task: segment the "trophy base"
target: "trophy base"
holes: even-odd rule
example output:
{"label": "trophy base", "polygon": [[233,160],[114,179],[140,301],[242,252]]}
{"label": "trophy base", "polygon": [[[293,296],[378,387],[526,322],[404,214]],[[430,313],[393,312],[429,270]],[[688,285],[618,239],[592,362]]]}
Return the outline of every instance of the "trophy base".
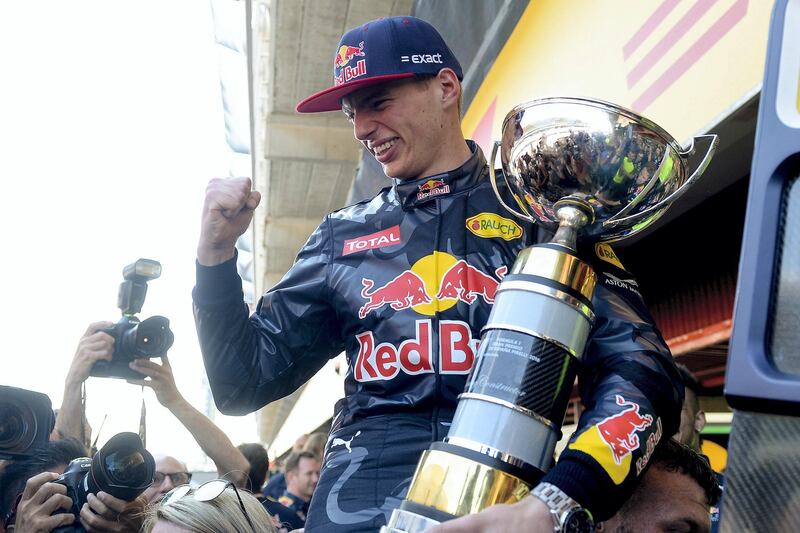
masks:
{"label": "trophy base", "polygon": [[381,526],[380,533],[421,533],[434,526],[441,523],[441,521],[430,518],[422,514],[402,508],[393,511],[389,521],[389,525]]}
{"label": "trophy base", "polygon": [[535,468],[519,468],[483,454],[448,443],[437,442],[424,452],[416,471],[407,496],[399,508],[393,511],[388,524],[380,530],[389,533],[419,533],[439,523],[465,515],[478,512],[498,503],[513,504],[526,497],[539,478],[543,477],[543,472]]}

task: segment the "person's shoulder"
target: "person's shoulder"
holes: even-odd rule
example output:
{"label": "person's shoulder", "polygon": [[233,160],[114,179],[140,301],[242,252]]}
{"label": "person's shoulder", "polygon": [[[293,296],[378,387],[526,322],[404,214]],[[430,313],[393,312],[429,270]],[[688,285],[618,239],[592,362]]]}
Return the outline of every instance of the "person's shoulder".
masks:
{"label": "person's shoulder", "polygon": [[390,185],[380,190],[375,196],[343,207],[332,212],[329,215],[332,220],[342,220],[363,221],[368,215],[373,215],[386,208],[387,204],[396,203],[393,187]]}

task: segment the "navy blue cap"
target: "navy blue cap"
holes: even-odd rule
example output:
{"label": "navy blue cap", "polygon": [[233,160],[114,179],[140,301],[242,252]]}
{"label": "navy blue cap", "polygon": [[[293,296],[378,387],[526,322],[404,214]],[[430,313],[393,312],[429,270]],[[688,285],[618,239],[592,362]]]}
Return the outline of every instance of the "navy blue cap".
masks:
{"label": "navy blue cap", "polygon": [[376,19],[345,33],[339,43],[334,59],[333,86],[309,96],[296,105],[296,112],[305,113],[341,110],[341,98],[354,91],[367,86],[419,75],[437,74],[442,68],[451,68],[460,80],[464,79],[461,66],[436,29],[426,21],[409,16]]}

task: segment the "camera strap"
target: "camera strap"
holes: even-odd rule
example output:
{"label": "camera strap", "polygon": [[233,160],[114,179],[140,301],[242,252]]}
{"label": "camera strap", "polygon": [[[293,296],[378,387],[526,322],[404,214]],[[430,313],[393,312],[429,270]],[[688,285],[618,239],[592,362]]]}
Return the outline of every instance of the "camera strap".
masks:
{"label": "camera strap", "polygon": [[143,445],[146,449],[146,409],[144,395],[144,386],[141,387],[142,393],[142,398],[140,418],[139,425],[139,436]]}

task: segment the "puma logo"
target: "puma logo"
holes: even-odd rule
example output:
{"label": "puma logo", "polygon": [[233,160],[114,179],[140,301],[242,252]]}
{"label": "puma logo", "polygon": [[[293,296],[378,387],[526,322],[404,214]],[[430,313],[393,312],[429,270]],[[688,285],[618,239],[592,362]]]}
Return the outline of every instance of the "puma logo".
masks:
{"label": "puma logo", "polygon": [[333,440],[331,444],[330,449],[338,445],[344,445],[349,453],[351,453],[351,448],[350,443],[361,433],[360,430],[355,434],[348,440],[343,439],[338,437]]}

